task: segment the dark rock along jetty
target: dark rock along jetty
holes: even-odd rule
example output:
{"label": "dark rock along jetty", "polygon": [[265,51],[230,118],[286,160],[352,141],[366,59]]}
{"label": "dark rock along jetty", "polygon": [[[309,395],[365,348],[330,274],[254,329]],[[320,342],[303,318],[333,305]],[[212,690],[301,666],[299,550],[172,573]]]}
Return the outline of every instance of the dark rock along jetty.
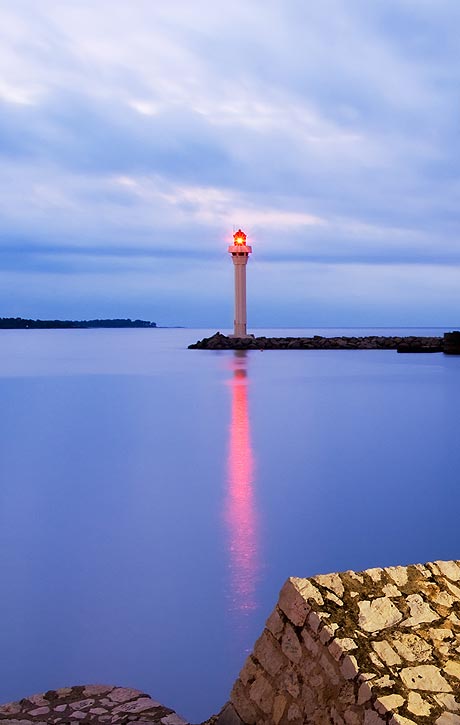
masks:
{"label": "dark rock along jetty", "polygon": [[229,337],[218,332],[210,337],[189,345],[189,349],[230,350],[239,349],[274,350],[289,349],[316,350],[324,349],[349,350],[357,349],[364,350],[382,349],[395,350],[401,353],[444,352],[451,354],[460,354],[460,332],[446,333],[444,337],[398,336],[372,336],[358,337],[353,336],[327,337],[318,336],[308,337],[257,337],[239,338]]}

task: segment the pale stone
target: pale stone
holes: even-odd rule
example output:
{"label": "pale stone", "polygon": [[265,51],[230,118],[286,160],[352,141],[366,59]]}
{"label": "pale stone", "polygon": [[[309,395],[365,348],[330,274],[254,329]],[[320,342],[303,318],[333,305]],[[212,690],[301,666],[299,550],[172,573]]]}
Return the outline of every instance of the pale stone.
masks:
{"label": "pale stone", "polygon": [[460,725],[460,716],[451,713],[445,712],[435,721],[435,725]]}
{"label": "pale stone", "polygon": [[318,689],[323,687],[324,685],[324,680],[322,676],[318,674],[313,676],[309,679],[309,684],[313,687]]}
{"label": "pale stone", "polygon": [[333,684],[337,684],[339,681],[338,671],[338,667],[334,660],[325,652],[321,656],[319,663],[326,675],[329,683]]}
{"label": "pale stone", "polygon": [[405,686],[409,689],[436,692],[449,692],[453,689],[441,674],[438,668],[433,665],[419,665],[421,666],[410,667],[402,669],[400,675]]}
{"label": "pale stone", "polygon": [[373,687],[378,688],[385,688],[390,687],[395,684],[394,683],[394,679],[393,681],[389,676],[390,675],[384,675],[384,676],[374,680],[371,683]]}
{"label": "pale stone", "polygon": [[289,722],[293,722],[298,721],[301,719],[301,713],[299,707],[294,703],[289,707],[288,711],[287,716]]}
{"label": "pale stone", "polygon": [[346,724],[347,725],[361,725],[362,721],[361,715],[359,714],[354,710],[349,709],[345,712],[344,716]]}
{"label": "pale stone", "polygon": [[11,715],[19,713],[22,709],[20,704],[16,702],[12,703],[5,704],[0,706],[0,715]]}
{"label": "pale stone", "polygon": [[383,569],[379,568],[369,568],[371,569],[367,569],[365,573],[371,578],[374,583],[379,583],[382,575]]}
{"label": "pale stone", "polygon": [[359,626],[368,632],[375,632],[392,626],[402,620],[402,615],[392,602],[388,597],[382,597],[372,600],[365,600],[358,603],[359,609]]}
{"label": "pale stone", "polygon": [[460,679],[460,662],[452,660],[450,660],[444,665],[443,670],[448,674],[456,678],[456,679]]}
{"label": "pale stone", "polygon": [[134,699],[144,694],[142,691],[129,688],[115,688],[108,694],[108,698],[114,702],[119,703],[123,703]]}
{"label": "pale stone", "polygon": [[317,613],[312,611],[308,616],[307,620],[310,627],[314,633],[318,632],[321,625],[322,625],[322,621],[318,614]]}
{"label": "pale stone", "polygon": [[287,699],[282,695],[280,694],[275,697],[273,705],[272,716],[274,725],[278,725],[283,716],[285,708],[287,703]]}
{"label": "pale stone", "polygon": [[438,561],[434,562],[437,566],[441,574],[449,579],[453,581],[460,581],[460,568],[455,561]]}
{"label": "pale stone", "polygon": [[416,725],[418,724],[414,721],[410,719],[404,717],[398,714],[397,714],[393,716],[389,722],[389,725]]}
{"label": "pale stone", "polygon": [[342,649],[345,652],[347,652],[357,649],[358,646],[355,641],[351,638],[337,638],[336,641]]}
{"label": "pale stone", "polygon": [[341,685],[338,700],[342,706],[346,706],[355,705],[356,701],[355,692],[355,687],[353,681],[348,681]]}
{"label": "pale stone", "polygon": [[380,669],[384,666],[383,663],[377,656],[374,652],[370,652],[369,654],[369,658],[374,666],[375,666]]}
{"label": "pale stone", "polygon": [[429,703],[424,700],[418,692],[410,691],[408,697],[408,710],[415,715],[420,716],[429,716],[431,711],[431,707]]}
{"label": "pale stone", "polygon": [[[68,687],[65,687],[61,688],[57,689],[59,690],[54,691],[56,696],[59,698],[68,697],[72,692],[72,688]],[[106,692],[107,691],[114,688],[107,688]]]}
{"label": "pale stone", "polygon": [[277,609],[275,609],[270,615],[266,623],[266,627],[273,635],[276,639],[281,634],[283,630],[284,624],[281,618]]}
{"label": "pale stone", "polygon": [[278,605],[290,621],[297,626],[303,626],[307,615],[311,608],[299,590],[297,584],[297,580],[290,578],[284,585],[280,593]]}
{"label": "pale stone", "polygon": [[364,582],[364,578],[362,575],[351,570],[347,570],[345,573],[352,579],[362,584]]}
{"label": "pale stone", "polygon": [[[108,693],[114,689],[114,686],[100,685],[86,685],[84,691],[84,695],[88,697],[92,697],[97,696],[104,695]],[[71,688],[64,688],[68,690]]]}
{"label": "pale stone", "polygon": [[254,725],[257,720],[257,714],[254,705],[249,701],[244,688],[240,680],[237,680],[232,689],[230,700],[236,712],[243,722],[249,725]]}
{"label": "pale stone", "polygon": [[[262,635],[257,641],[254,648],[254,654],[264,669],[272,676],[276,675],[286,661],[277,642],[272,635],[265,630]],[[240,676],[243,682],[245,680]]]}
{"label": "pale stone", "polygon": [[343,602],[333,593],[328,591],[324,593],[324,598],[330,601],[331,601],[338,606],[343,607]]}
{"label": "pale stone", "polygon": [[393,567],[387,567],[385,570],[387,574],[391,577],[397,586],[401,587],[405,585],[408,581],[408,577],[407,568],[402,566],[397,566]]}
{"label": "pale stone", "polygon": [[329,643],[333,637],[333,631],[328,626],[324,626],[320,632],[319,635],[319,639],[321,643],[325,645]]}
{"label": "pale stone", "polygon": [[91,707],[95,704],[95,700],[93,699],[87,699],[83,700],[77,701],[70,703],[70,707],[75,710],[82,710]]}
{"label": "pale stone", "polygon": [[41,715],[45,715],[49,713],[51,711],[50,710],[49,706],[44,706],[29,711],[28,714],[34,717],[37,717]]}
{"label": "pale stone", "polygon": [[405,701],[403,697],[397,694],[381,696],[375,701],[375,706],[381,714],[385,714],[389,712],[393,711],[397,709],[403,705]]}
{"label": "pale stone", "polygon": [[451,592],[457,600],[460,599],[460,588],[449,581],[445,580],[446,585]]}
{"label": "pale stone", "polygon": [[399,589],[393,584],[386,584],[382,589],[382,591],[385,596],[392,597],[400,597],[401,593]]}
{"label": "pale stone", "polygon": [[451,639],[455,636],[451,629],[441,628],[430,628],[429,633],[431,638],[436,642],[441,642],[445,640]]}
{"label": "pale stone", "polygon": [[369,685],[365,682],[360,685],[358,692],[357,704],[362,705],[370,699],[372,695],[372,691]]}
{"label": "pale stone", "polygon": [[54,710],[57,712],[63,712],[67,709],[68,705],[67,704],[64,704],[56,706],[55,705]]}
{"label": "pale stone", "polygon": [[317,604],[321,606],[324,604],[324,601],[320,591],[307,579],[295,578],[291,578],[294,584],[305,599],[311,599]]}
{"label": "pale stone", "polygon": [[319,646],[317,642],[306,629],[303,629],[301,635],[304,642],[306,648],[314,657],[318,654]]}
{"label": "pale stone", "polygon": [[344,593],[344,587],[341,579],[338,574],[330,574],[328,575],[320,575],[313,577],[314,581],[315,581],[326,588],[332,591],[336,596],[341,598]]}
{"label": "pale stone", "polygon": [[268,681],[264,676],[259,676],[250,687],[250,698],[263,712],[267,714],[271,712],[274,700],[272,687]]}
{"label": "pale stone", "polygon": [[136,700],[129,702],[124,703],[119,705],[113,709],[113,714],[124,713],[131,713],[133,714],[160,707],[159,703],[154,701],[148,697],[143,697]]}
{"label": "pale stone", "polygon": [[242,682],[245,686],[249,681],[254,679],[258,671],[258,667],[250,654],[246,660],[240,673],[239,677]]}
{"label": "pale stone", "polygon": [[393,666],[401,663],[401,659],[399,656],[387,641],[380,641],[372,643],[372,646],[379,656],[382,661],[389,666]]}
{"label": "pale stone", "polygon": [[175,713],[172,713],[162,718],[160,722],[164,725],[187,725],[186,721]]}
{"label": "pale stone", "polygon": [[37,706],[37,707],[44,706],[49,706],[50,703],[48,699],[45,698],[43,694],[36,694],[25,698],[28,700],[33,704]]}
{"label": "pale stone", "polygon": [[453,596],[444,591],[437,594],[432,598],[433,602],[439,605],[447,608],[451,607],[455,600]]}
{"label": "pale stone", "polygon": [[307,716],[313,714],[317,708],[317,703],[316,690],[311,688],[308,683],[303,683],[301,695],[304,712]]}
{"label": "pale stone", "polygon": [[421,564],[416,564],[412,566],[412,568],[420,573],[423,577],[427,579],[431,576],[431,572],[430,571],[425,565]]}
{"label": "pale stone", "polygon": [[302,650],[300,642],[293,628],[287,623],[282,639],[281,646],[283,652],[292,662],[299,663],[302,657]]}
{"label": "pale stone", "polygon": [[408,633],[397,633],[393,639],[392,644],[402,658],[409,661],[425,661],[430,658],[432,651],[432,647],[417,635]]}
{"label": "pale stone", "polygon": [[90,713],[91,715],[95,714],[96,715],[102,715],[107,714],[108,710],[104,708],[101,707],[91,708]]}
{"label": "pale stone", "polygon": [[346,655],[344,658],[340,668],[342,674],[346,680],[350,680],[355,678],[358,673],[358,667],[356,658],[352,655]]}
{"label": "pale stone", "polygon": [[357,649],[357,646],[354,640],[350,638],[344,638],[342,639],[334,639],[329,643],[328,648],[330,653],[336,661],[339,661],[342,655],[347,652]]}
{"label": "pale stone", "polygon": [[278,678],[277,680],[277,684],[279,683],[280,690],[284,692],[288,692],[295,700],[299,695],[300,689],[299,684],[299,680],[295,670],[292,666],[291,668],[284,670]]}
{"label": "pale stone", "polygon": [[385,721],[375,711],[371,710],[366,710],[364,714],[363,725],[382,725]]}
{"label": "pale stone", "polygon": [[460,703],[458,703],[454,696],[450,694],[440,694],[435,696],[436,701],[442,706],[448,710],[454,712],[460,711]]}
{"label": "pale stone", "polygon": [[428,623],[433,621],[439,619],[439,615],[434,612],[431,608],[422,598],[419,594],[408,595],[406,600],[409,606],[411,616],[402,622],[402,626],[409,627],[413,627],[422,623]]}
{"label": "pale stone", "polygon": [[[87,717],[87,713],[79,711],[74,711],[72,714],[72,718],[74,719],[81,720],[85,719]],[[73,720],[69,721],[72,722],[72,721]]]}
{"label": "pale stone", "polygon": [[334,706],[331,710],[331,716],[333,725],[345,725],[345,722]]}

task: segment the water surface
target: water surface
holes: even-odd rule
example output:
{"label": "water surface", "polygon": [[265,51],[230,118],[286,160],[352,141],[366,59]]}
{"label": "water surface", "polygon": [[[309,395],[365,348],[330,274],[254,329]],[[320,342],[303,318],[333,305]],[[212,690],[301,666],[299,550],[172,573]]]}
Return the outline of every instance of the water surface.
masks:
{"label": "water surface", "polygon": [[[460,359],[439,354],[399,355],[391,351],[188,351],[185,346],[211,331],[131,330],[1,331],[0,338],[0,568],[2,587],[0,610],[0,701],[6,701],[51,688],[86,682],[108,682],[141,688],[198,723],[222,706],[246,654],[252,646],[287,576],[415,562],[441,558],[460,558],[457,513],[460,502],[458,479],[460,459],[457,425],[460,396]],[[416,329],[413,334],[436,334],[442,331]]]}

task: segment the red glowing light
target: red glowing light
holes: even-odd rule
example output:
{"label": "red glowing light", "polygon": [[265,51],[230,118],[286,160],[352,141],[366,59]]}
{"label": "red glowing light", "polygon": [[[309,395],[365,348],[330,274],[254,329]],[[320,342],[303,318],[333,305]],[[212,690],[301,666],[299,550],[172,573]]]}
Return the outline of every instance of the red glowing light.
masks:
{"label": "red glowing light", "polygon": [[247,236],[240,228],[234,235],[233,233],[234,242],[235,244],[240,245],[245,245],[246,243]]}
{"label": "red glowing light", "polygon": [[250,429],[245,360],[235,359],[231,387],[232,403],[229,448],[228,471],[228,495],[226,509],[226,517],[229,530],[229,538],[232,610],[247,614],[258,607],[257,594],[257,584],[259,565],[259,549],[257,517],[254,496],[254,466],[253,453],[250,438]]}

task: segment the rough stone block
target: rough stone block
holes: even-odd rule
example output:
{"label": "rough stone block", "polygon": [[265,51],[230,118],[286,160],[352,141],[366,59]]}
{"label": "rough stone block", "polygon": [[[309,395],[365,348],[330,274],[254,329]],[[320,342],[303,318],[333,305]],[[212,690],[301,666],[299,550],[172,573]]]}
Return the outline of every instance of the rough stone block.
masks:
{"label": "rough stone block", "polygon": [[[274,638],[266,629],[260,638],[258,639],[254,648],[254,654],[257,659],[264,670],[274,677],[286,663],[286,658],[281,650],[280,646]],[[242,680],[244,679],[240,676]]]}
{"label": "rough stone block", "polygon": [[303,626],[307,615],[310,612],[311,608],[306,600],[302,595],[295,583],[293,579],[289,579],[282,588],[279,599],[279,607],[290,621],[297,626]]}

